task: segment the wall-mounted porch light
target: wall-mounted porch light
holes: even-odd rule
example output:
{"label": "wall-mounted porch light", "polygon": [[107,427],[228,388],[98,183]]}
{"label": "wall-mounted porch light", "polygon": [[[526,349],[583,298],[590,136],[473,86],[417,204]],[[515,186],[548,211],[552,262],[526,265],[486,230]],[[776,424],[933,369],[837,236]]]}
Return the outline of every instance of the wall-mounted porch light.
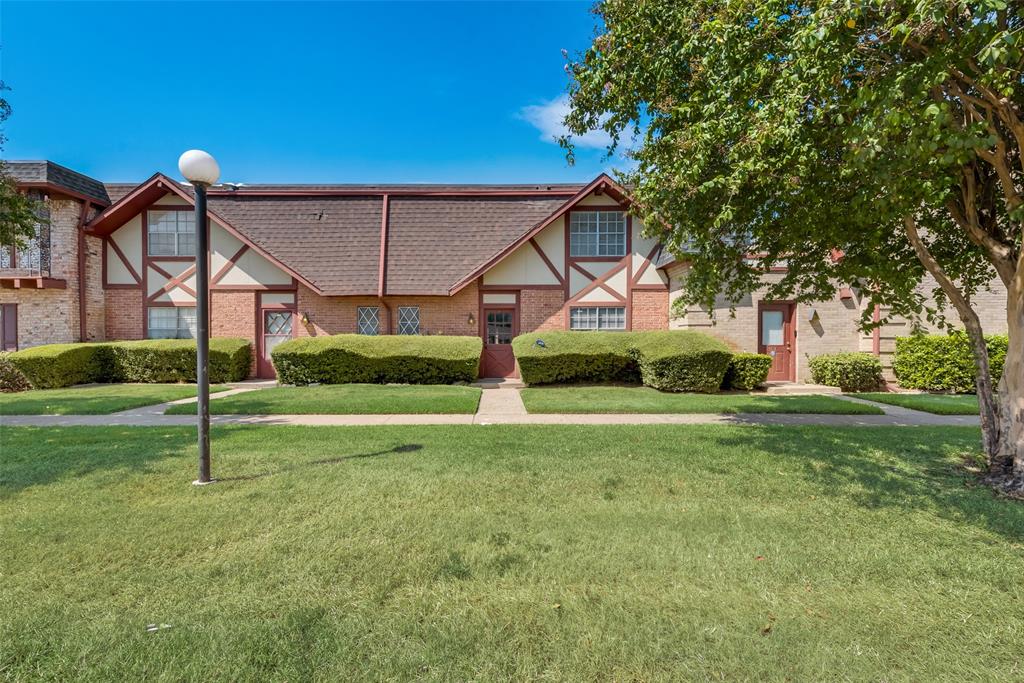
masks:
{"label": "wall-mounted porch light", "polygon": [[476,321],[474,314],[472,312],[468,314],[467,323],[470,327],[471,326],[475,325]]}

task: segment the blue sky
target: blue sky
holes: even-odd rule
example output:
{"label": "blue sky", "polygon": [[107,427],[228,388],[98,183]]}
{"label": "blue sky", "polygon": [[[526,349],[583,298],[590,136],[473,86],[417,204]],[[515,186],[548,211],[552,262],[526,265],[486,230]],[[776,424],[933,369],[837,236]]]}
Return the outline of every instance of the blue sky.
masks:
{"label": "blue sky", "polygon": [[577,52],[591,43],[595,21],[588,2],[243,3],[239,2],[24,3],[5,0],[0,5],[0,76],[11,89],[6,95],[15,112],[4,128],[8,139],[3,155],[7,159],[50,159],[106,181],[140,180],[159,170],[176,176],[176,160],[182,150],[198,146],[212,152],[221,163],[223,180],[241,182],[583,182],[617,163],[603,160],[600,135],[591,137],[572,168],[551,136],[558,128],[560,104],[567,82],[561,49]]}

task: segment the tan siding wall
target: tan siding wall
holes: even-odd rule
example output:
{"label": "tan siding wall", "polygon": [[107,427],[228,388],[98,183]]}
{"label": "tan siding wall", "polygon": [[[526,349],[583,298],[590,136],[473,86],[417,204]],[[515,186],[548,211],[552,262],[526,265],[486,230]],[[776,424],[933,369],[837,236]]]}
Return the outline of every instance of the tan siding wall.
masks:
{"label": "tan siding wall", "polygon": [[0,304],[18,304],[18,348],[27,348],[43,344],[77,342],[80,335],[78,302],[77,243],[77,227],[82,204],[76,200],[56,198],[51,198],[48,202],[50,221],[50,277],[66,280],[66,289],[0,289]]}
{"label": "tan siding wall", "polygon": [[101,239],[96,237],[86,236],[85,240],[86,246],[86,335],[88,341],[102,341],[106,339],[105,320],[105,310],[106,300],[104,294],[102,279],[102,255],[103,243]]}
{"label": "tan siding wall", "polygon": [[[856,324],[861,313],[859,299],[841,299],[838,290],[831,300],[810,304],[798,304],[795,311],[796,335],[796,376],[799,381],[810,381],[807,358],[826,353],[861,350],[861,335]],[[685,317],[672,319],[669,326],[673,329],[695,329],[717,336],[738,350],[756,352],[758,348],[758,303],[763,300],[763,288],[745,297],[736,304],[735,317],[730,315],[728,301],[720,297],[715,306],[715,324],[707,313],[699,309],[690,310]],[[671,268],[671,302],[679,296],[686,270],[686,265]],[[771,274],[766,278],[772,282],[781,279],[782,274]],[[818,313],[814,321],[807,320],[812,308]]]}

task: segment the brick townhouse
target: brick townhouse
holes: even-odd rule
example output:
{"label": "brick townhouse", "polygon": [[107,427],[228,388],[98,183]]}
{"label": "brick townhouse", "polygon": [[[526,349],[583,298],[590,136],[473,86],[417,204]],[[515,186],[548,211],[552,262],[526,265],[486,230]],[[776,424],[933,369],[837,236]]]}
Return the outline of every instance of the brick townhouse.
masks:
{"label": "brick townhouse", "polygon": [[[212,334],[251,339],[256,356],[255,375],[273,377],[270,349],[287,338],[343,333],[481,335],[485,345],[480,367],[484,376],[516,376],[509,340],[516,334],[556,329],[613,330],[699,329],[722,337],[737,348],[774,354],[772,380],[806,380],[806,357],[837,350],[866,350],[888,358],[895,335],[908,333],[905,320],[866,335],[856,328],[865,301],[855,287],[838,287],[833,299],[810,305],[766,300],[757,293],[738,303],[736,317],[730,317],[726,301],[714,312],[694,310],[674,320],[669,313],[688,266],[670,256],[629,212],[627,191],[603,174],[586,185],[218,185],[209,189]],[[24,190],[42,199],[46,217],[33,240],[22,249],[0,245],[0,343],[7,350],[47,343],[193,336],[195,327],[195,290],[193,198],[189,187],[158,173],[141,183],[104,183],[49,161],[11,161],[6,165]],[[994,292],[986,322],[999,332],[999,292]]]}

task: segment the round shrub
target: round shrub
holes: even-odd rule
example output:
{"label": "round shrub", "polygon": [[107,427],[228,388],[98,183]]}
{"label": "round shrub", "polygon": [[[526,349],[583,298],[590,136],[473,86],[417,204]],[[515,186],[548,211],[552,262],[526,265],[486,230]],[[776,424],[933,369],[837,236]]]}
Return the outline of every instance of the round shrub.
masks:
{"label": "round shrub", "polygon": [[813,382],[824,385],[840,387],[845,392],[872,391],[881,387],[883,382],[881,361],[874,354],[859,352],[843,352],[845,353],[825,354],[810,358],[809,364]]}
{"label": "round shrub", "polygon": [[720,387],[731,353],[724,343],[707,335],[690,331],[607,332],[594,331],[546,331],[521,335],[512,341],[523,381],[529,384],[604,382],[642,383],[648,386],[668,391],[714,392]]}
{"label": "round shrub", "polygon": [[[970,343],[966,333],[960,331],[945,335],[917,335],[896,338],[896,349],[893,361],[893,371],[901,387],[913,389],[962,393],[972,393],[976,390],[975,377],[975,365]],[[985,339],[988,350],[992,380],[997,384],[1001,378],[1009,339],[1006,335],[987,335]]]}
{"label": "round shrub", "polygon": [[749,391],[765,383],[772,364],[772,357],[766,354],[746,353],[736,353],[732,357],[723,382],[723,388]]}
{"label": "round shrub", "polygon": [[713,393],[720,389],[732,355],[731,351],[722,341],[707,335],[690,331],[654,331],[634,333],[631,351],[637,362],[643,385],[664,391]]}
{"label": "round shrub", "polygon": [[377,336],[345,334],[289,340],[275,347],[271,355],[280,382],[284,384],[400,383],[413,384],[448,384],[474,381],[478,375],[482,343],[480,337],[391,335]]}

